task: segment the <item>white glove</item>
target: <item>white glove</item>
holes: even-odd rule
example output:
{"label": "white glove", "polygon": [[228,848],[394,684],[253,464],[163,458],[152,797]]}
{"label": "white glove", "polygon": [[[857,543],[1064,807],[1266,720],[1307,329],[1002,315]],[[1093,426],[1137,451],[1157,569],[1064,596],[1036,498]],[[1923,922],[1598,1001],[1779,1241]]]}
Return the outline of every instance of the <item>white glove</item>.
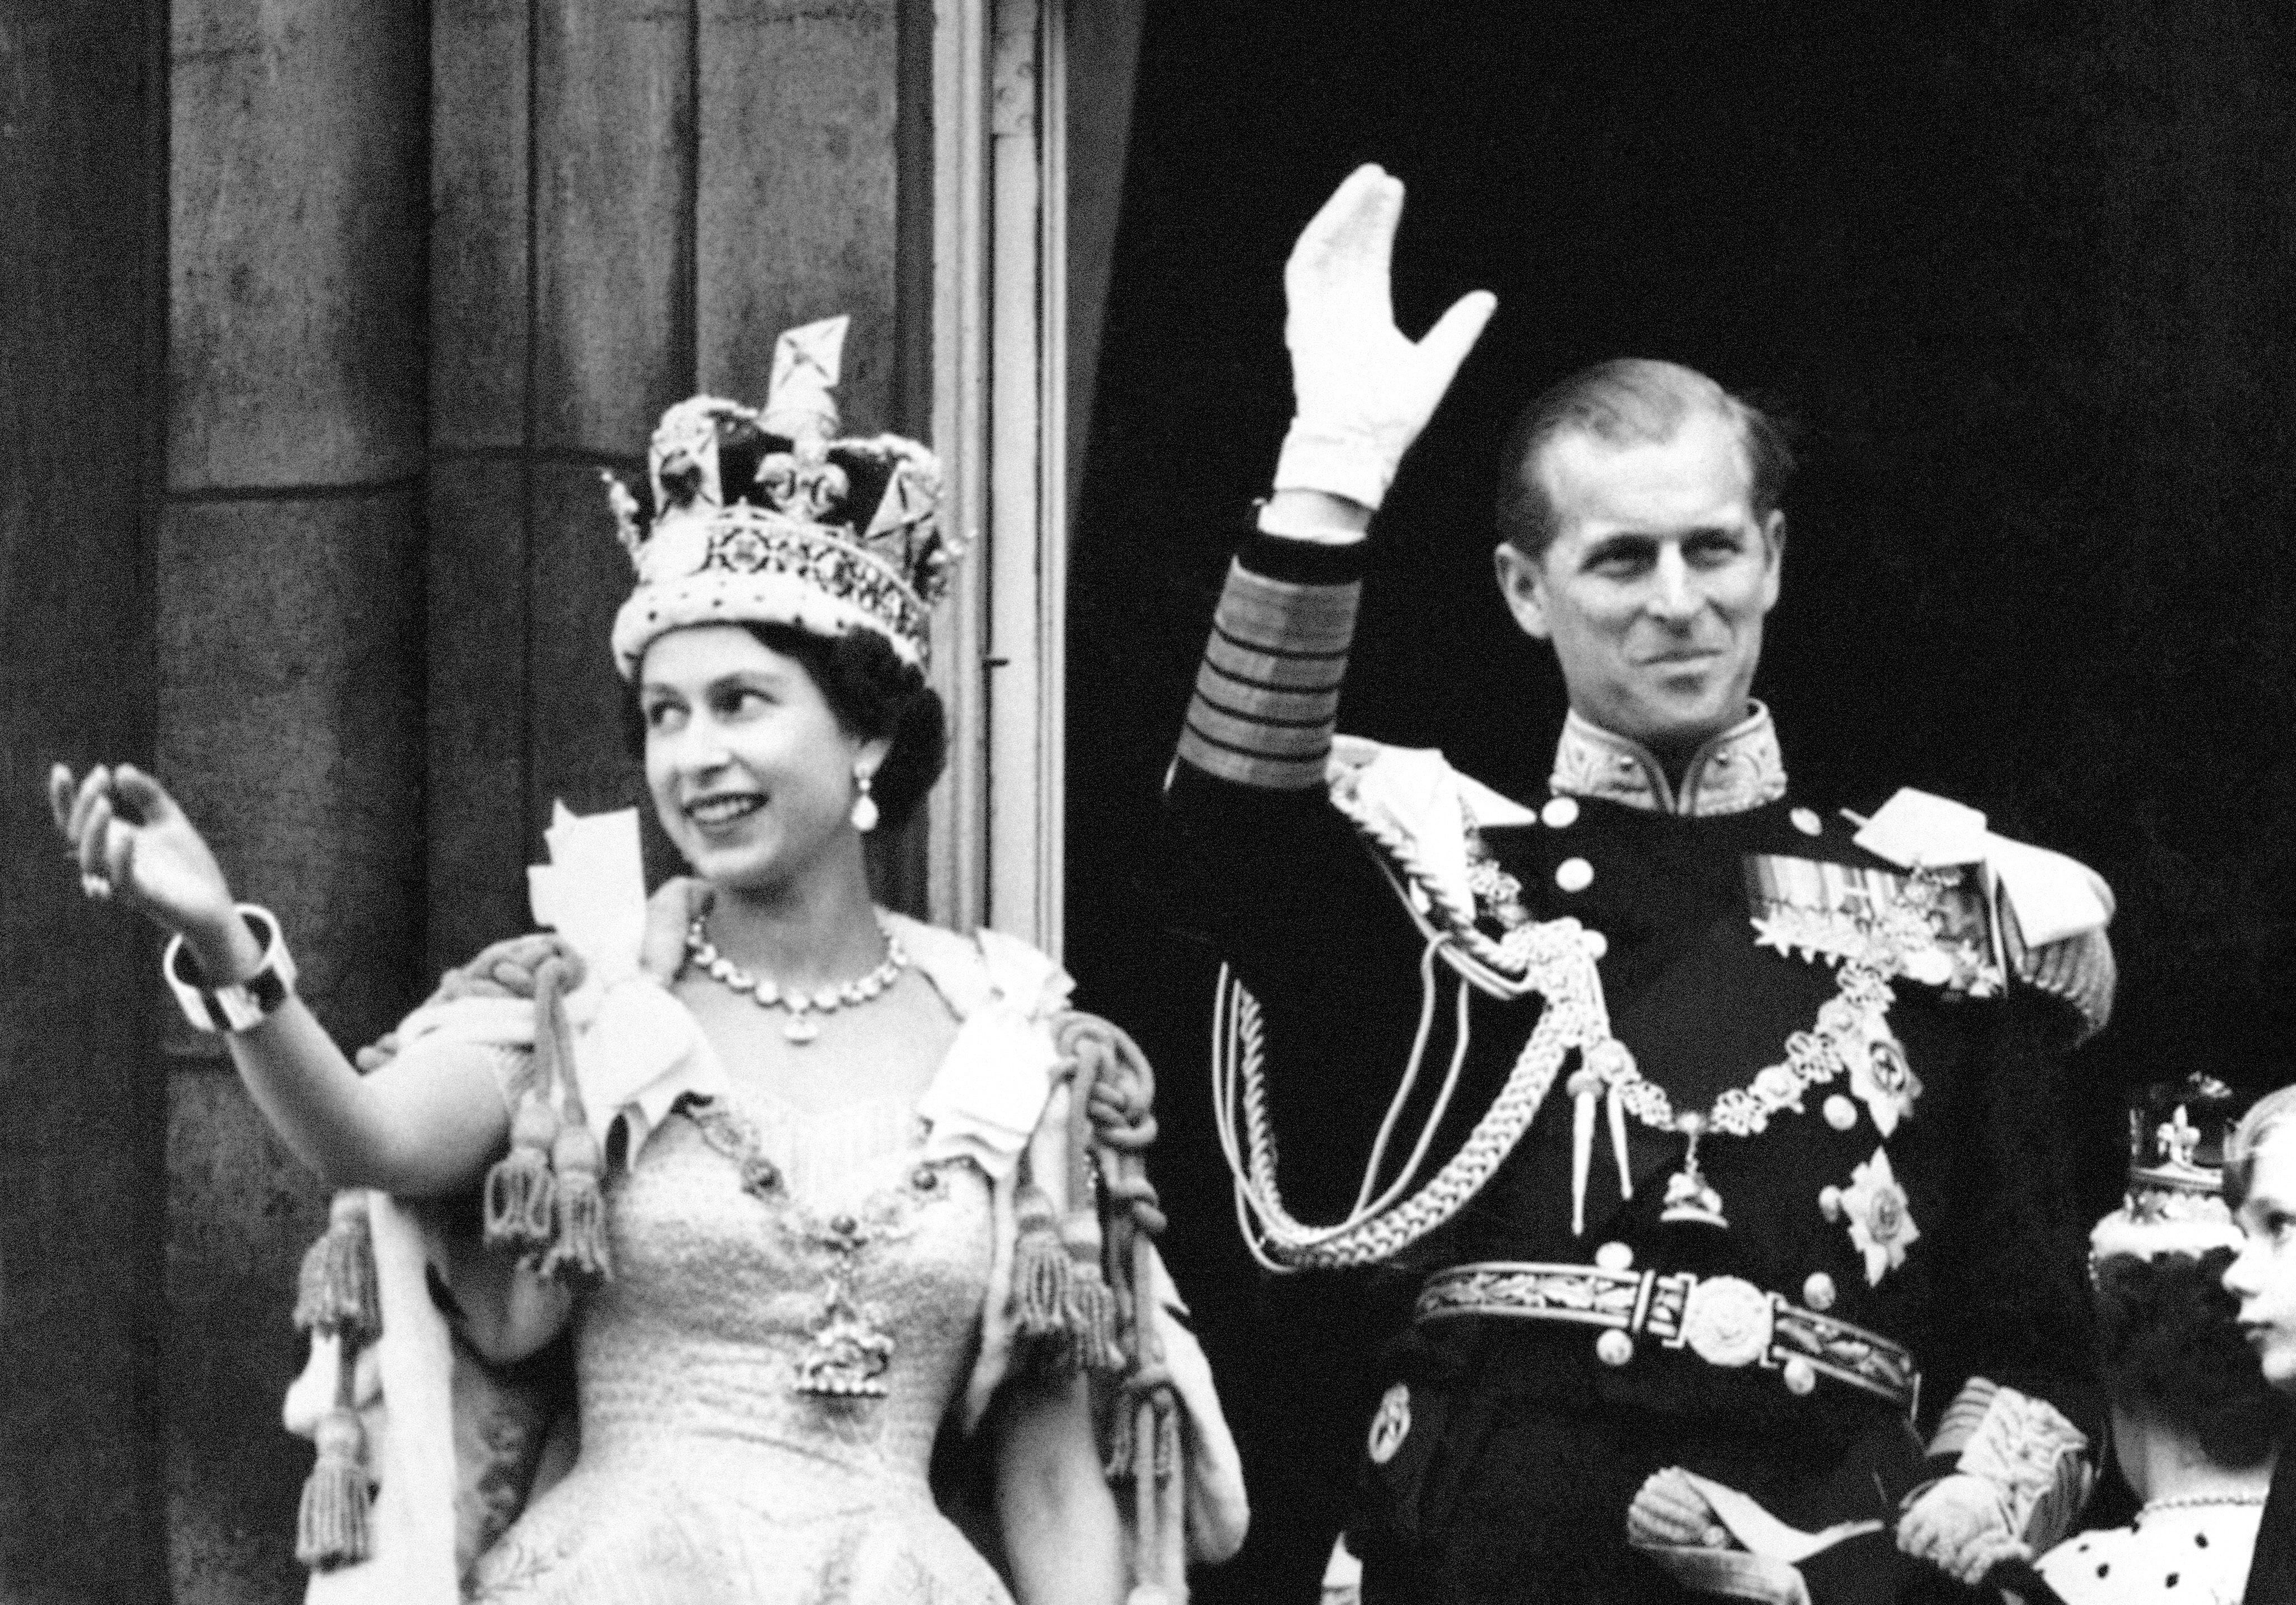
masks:
{"label": "white glove", "polygon": [[1988,1479],[1968,1473],[1951,1473],[1921,1493],[1899,1519],[1896,1533],[1900,1552],[1932,1565],[1968,1587],[1978,1587],[1994,1567],[2011,1558],[2030,1561],[2034,1552],[2012,1528],[1999,1491]]}
{"label": "white glove", "polygon": [[1296,414],[1282,448],[1274,481],[1275,490],[1319,490],[1375,510],[1381,504],[1403,456],[1424,427],[1496,305],[1489,291],[1472,291],[1453,305],[1423,340],[1414,344],[1394,325],[1390,273],[1392,242],[1403,204],[1404,185],[1376,165],[1365,165],[1343,182],[1302,232],[1286,265],[1286,342],[1292,355]]}
{"label": "white glove", "polygon": [[1712,1507],[1680,1468],[1666,1468],[1648,1477],[1631,1502],[1628,1514],[1628,1535],[1630,1542],[1646,1546],[1723,1548],[1734,1544]]}

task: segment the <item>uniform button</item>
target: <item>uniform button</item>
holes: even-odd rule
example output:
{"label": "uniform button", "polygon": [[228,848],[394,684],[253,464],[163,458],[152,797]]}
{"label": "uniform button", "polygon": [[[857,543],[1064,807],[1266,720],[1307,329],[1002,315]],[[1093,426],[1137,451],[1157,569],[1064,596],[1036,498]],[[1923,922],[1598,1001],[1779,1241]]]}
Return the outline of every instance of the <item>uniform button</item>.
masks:
{"label": "uniform button", "polygon": [[1634,1348],[1632,1339],[1623,1330],[1611,1329],[1603,1332],[1597,1339],[1595,1347],[1597,1356],[1605,1364],[1615,1368],[1627,1364],[1632,1358]]}
{"label": "uniform button", "polygon": [[1794,808],[1789,816],[1795,828],[1806,836],[1816,837],[1822,833],[1823,826],[1821,819],[1814,810],[1804,807]]}
{"label": "uniform button", "polygon": [[1598,1267],[1610,1272],[1624,1272],[1631,1266],[1634,1259],[1633,1251],[1629,1246],[1619,1241],[1609,1241],[1600,1246],[1595,1254],[1595,1262]]}
{"label": "uniform button", "polygon": [[1827,1098],[1824,1106],[1824,1115],[1829,1125],[1836,1131],[1848,1133],[1856,1124],[1857,1117],[1855,1104],[1846,1096],[1836,1093]]}
{"label": "uniform button", "polygon": [[1830,1311],[1836,1300],[1837,1291],[1833,1280],[1824,1271],[1811,1273],[1803,1285],[1802,1293],[1804,1304],[1810,1309],[1821,1314]]}
{"label": "uniform button", "polygon": [[1595,878],[1593,867],[1585,858],[1573,856],[1560,863],[1554,872],[1555,884],[1565,893],[1576,893],[1586,889]]}
{"label": "uniform button", "polygon": [[1569,796],[1556,796],[1549,799],[1542,807],[1540,816],[1544,823],[1550,828],[1562,829],[1567,828],[1576,823],[1579,816],[1580,807],[1576,798]]}
{"label": "uniform button", "polygon": [[1829,1185],[1820,1190],[1817,1201],[1822,1214],[1828,1222],[1839,1224],[1843,1212],[1842,1191],[1838,1186]]}

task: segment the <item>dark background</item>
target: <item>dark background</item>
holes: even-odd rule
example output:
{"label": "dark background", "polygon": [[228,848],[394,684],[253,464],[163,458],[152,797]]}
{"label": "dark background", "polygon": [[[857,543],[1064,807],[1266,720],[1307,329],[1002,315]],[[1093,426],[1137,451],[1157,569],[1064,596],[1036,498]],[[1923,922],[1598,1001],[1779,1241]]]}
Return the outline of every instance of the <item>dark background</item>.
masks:
{"label": "dark background", "polygon": [[1172,1249],[1217,1309],[1250,1273],[1236,1246],[1202,1090],[1211,959],[1165,918],[1156,798],[1226,558],[1289,417],[1280,266],[1298,229],[1354,163],[1380,160],[1410,186],[1394,271],[1398,321],[1415,334],[1466,290],[1496,290],[1500,309],[1382,515],[1341,727],[1446,750],[1458,766],[1517,793],[1543,783],[1563,703],[1549,652],[1514,633],[1490,584],[1490,487],[1504,423],[1540,387],[1593,359],[1628,354],[1685,361],[1798,420],[1805,470],[1790,495],[1786,582],[1756,690],[1776,711],[1798,791],[1862,808],[1915,784],[1986,809],[1997,829],[2070,851],[2102,871],[2119,892],[2120,1011],[2107,1033],[2073,1060],[2063,1095],[2090,1215],[2116,1200],[2124,1086],[2204,1068],[2251,1087],[2287,1079],[2296,651],[2290,536],[2296,220],[2296,8],[2276,0],[2044,4],[1560,0],[1514,5],[1197,3],[1150,6],[1095,415],[1070,559],[1068,956],[1088,1005],[1128,1023],[1163,1071],[1161,1175],[1178,1200]]}

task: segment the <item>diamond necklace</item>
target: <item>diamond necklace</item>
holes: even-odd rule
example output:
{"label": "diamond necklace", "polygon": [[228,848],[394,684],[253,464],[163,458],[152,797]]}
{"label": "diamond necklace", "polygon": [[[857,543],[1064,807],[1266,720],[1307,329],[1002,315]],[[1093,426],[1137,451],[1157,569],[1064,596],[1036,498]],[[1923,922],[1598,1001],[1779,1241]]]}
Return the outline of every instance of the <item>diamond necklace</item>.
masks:
{"label": "diamond necklace", "polygon": [[695,962],[717,980],[736,993],[749,995],[759,1007],[784,1011],[790,1016],[782,1031],[786,1039],[800,1045],[813,1042],[820,1034],[819,1016],[872,1002],[896,983],[912,959],[881,913],[873,913],[887,949],[883,962],[857,979],[810,990],[796,987],[783,989],[770,979],[756,977],[720,954],[706,934],[702,917],[693,919],[686,934],[686,946]]}

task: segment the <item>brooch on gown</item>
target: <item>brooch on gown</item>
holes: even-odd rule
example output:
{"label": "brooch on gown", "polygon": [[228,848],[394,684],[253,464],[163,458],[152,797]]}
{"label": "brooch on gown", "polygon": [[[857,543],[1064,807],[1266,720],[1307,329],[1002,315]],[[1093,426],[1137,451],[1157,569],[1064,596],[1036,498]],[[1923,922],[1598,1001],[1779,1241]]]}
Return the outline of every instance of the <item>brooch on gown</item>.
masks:
{"label": "brooch on gown", "polygon": [[694,1099],[679,1106],[709,1145],[735,1164],[743,1190],[769,1207],[783,1236],[792,1246],[827,1259],[819,1307],[807,1351],[798,1358],[791,1391],[801,1396],[837,1399],[884,1397],[889,1390],[883,1379],[896,1350],[896,1339],[879,1326],[880,1313],[857,1297],[856,1287],[862,1257],[867,1250],[909,1235],[915,1197],[938,1193],[943,1183],[937,1165],[919,1164],[906,1187],[892,1195],[877,1194],[857,1209],[820,1217],[789,1193],[779,1168],[765,1154],[754,1126],[738,1111],[719,1101]]}

